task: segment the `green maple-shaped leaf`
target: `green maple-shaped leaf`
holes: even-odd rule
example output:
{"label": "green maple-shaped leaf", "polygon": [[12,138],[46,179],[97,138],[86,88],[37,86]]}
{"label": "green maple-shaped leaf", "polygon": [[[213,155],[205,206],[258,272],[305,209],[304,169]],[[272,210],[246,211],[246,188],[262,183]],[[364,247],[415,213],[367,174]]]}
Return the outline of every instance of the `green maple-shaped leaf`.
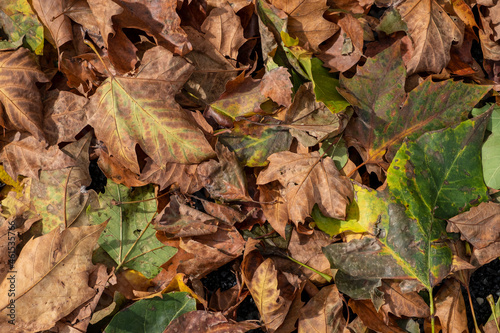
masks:
{"label": "green maple-shaped leaf", "polygon": [[356,112],[358,116],[346,129],[345,137],[349,145],[354,146],[360,153],[365,163],[384,163],[383,157],[387,153],[385,160],[391,161],[405,137],[415,139],[424,133],[450,126],[464,120],[466,116],[473,106],[479,102],[491,88],[490,86],[473,85],[450,80],[438,82],[434,82],[429,78],[406,95],[404,85],[406,74],[401,55],[399,42],[385,50],[372,59],[368,59],[364,66],[358,68],[357,74],[351,79],[341,77],[342,94],[351,104],[357,107]]}
{"label": "green maple-shaped leaf", "polygon": [[[175,56],[165,49],[159,47],[147,51],[143,58],[143,64],[138,70],[138,74],[133,77],[110,77],[99,87],[89,106],[89,124],[94,127],[97,138],[105,143],[110,153],[126,166],[136,173],[140,172],[135,149],[137,144],[150,156],[157,165],[164,165],[169,162],[186,163],[197,163],[215,155],[211,147],[189,113],[181,108],[175,101],[174,96],[180,86],[187,80],[193,69],[183,58]],[[153,51],[161,61],[149,60]]]}
{"label": "green maple-shaped leaf", "polygon": [[92,223],[99,224],[109,219],[109,222],[98,241],[100,245],[115,261],[119,267],[127,267],[140,272],[149,278],[153,278],[161,270],[160,266],[166,262],[176,253],[176,249],[162,244],[155,236],[156,232],[151,225],[151,221],[156,211],[157,207],[155,200],[147,200],[154,198],[154,189],[152,185],[133,189],[115,183],[108,179],[108,183],[105,189],[105,193],[100,195],[100,209],[89,212]]}
{"label": "green maple-shaped leaf", "polygon": [[[427,133],[414,141],[408,140],[402,144],[387,173],[387,188],[382,191],[368,190],[357,186],[355,199],[359,207],[358,225],[366,225],[366,231],[374,234],[375,238],[365,238],[347,243],[331,245],[323,249],[333,268],[339,268],[342,274],[336,278],[341,286],[348,279],[358,279],[367,281],[365,285],[372,289],[355,295],[371,295],[376,284],[367,282],[387,278],[416,279],[431,292],[433,287],[449,274],[452,258],[451,251],[445,242],[447,238],[445,220],[479,203],[488,200],[486,187],[482,179],[481,164],[479,151],[490,113],[467,121],[455,127]],[[347,215],[347,222],[353,223]],[[349,293],[355,290],[343,290]]]}

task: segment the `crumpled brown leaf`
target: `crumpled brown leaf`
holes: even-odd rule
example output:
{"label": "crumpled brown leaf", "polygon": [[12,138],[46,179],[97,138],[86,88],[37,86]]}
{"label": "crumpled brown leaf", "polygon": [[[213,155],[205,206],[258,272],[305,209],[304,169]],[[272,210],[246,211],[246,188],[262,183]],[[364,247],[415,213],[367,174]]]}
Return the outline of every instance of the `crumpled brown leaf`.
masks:
{"label": "crumpled brown leaf", "polygon": [[164,331],[163,333],[192,332],[193,333],[222,333],[226,332],[243,333],[252,329],[256,329],[260,327],[258,323],[249,321],[235,322],[227,320],[221,312],[208,312],[200,310],[198,311],[193,311],[186,313],[172,321]]}
{"label": "crumpled brown leaf", "polygon": [[[0,327],[2,331],[17,332],[40,331],[51,329],[59,319],[66,316],[83,303],[95,296],[95,290],[88,286],[88,275],[93,267],[91,260],[93,249],[102,231],[106,228],[106,223],[99,225],[61,230],[55,229],[50,233],[31,240],[24,246],[15,265],[17,273],[8,274],[0,285],[0,290],[8,290],[11,282],[15,280],[15,297],[8,297],[8,293],[0,293],[0,307],[2,315],[0,317]],[[11,299],[15,300],[15,326],[8,323],[10,310],[7,306]]]}
{"label": "crumpled brown leaf", "polygon": [[323,333],[332,332],[343,332],[346,325],[346,321],[343,315],[343,304],[342,297],[335,285],[330,285],[321,289],[300,311],[301,314],[299,320],[298,332],[319,332]]}
{"label": "crumpled brown leaf", "polygon": [[341,176],[330,157],[321,158],[318,152],[307,154],[297,154],[290,152],[280,152],[272,155],[268,158],[270,165],[258,175],[257,184],[261,185],[278,180],[283,188],[282,192],[287,204],[290,219],[297,224],[304,221],[310,214],[314,205],[317,204],[324,215],[339,219],[345,219],[347,205],[353,200],[353,190],[350,182],[346,177]]}
{"label": "crumpled brown leaf", "polygon": [[447,279],[443,284],[435,297],[435,301],[436,311],[435,316],[439,318],[443,333],[457,333],[465,332],[468,330],[467,325],[467,317],[465,305],[461,290],[460,284],[457,280],[451,279]]}

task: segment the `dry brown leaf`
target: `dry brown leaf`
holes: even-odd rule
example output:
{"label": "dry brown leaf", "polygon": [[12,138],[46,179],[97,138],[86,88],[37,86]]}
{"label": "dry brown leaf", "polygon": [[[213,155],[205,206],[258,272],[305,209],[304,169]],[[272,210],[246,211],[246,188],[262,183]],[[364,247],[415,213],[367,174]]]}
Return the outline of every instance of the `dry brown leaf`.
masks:
{"label": "dry brown leaf", "polygon": [[280,295],[280,290],[278,287],[278,272],[275,267],[273,260],[270,257],[257,267],[253,266],[253,272],[249,274],[244,272],[244,280],[253,298],[261,316],[262,321],[265,323],[266,327],[269,332],[275,332],[281,325],[285,319],[292,301],[291,299],[287,299]]}
{"label": "dry brown leaf", "polygon": [[440,73],[443,68],[445,68],[450,60],[450,50],[452,43],[458,44],[462,42],[463,38],[463,33],[452,19],[435,0],[411,0],[400,3],[397,7],[401,16],[408,26],[408,32],[413,42],[414,53],[412,58],[407,64],[408,75],[420,72],[426,72]]}
{"label": "dry brown leaf", "polygon": [[210,194],[212,198],[217,198],[228,201],[242,200],[241,201],[251,200],[248,194],[246,178],[242,167],[239,163],[236,155],[225,146],[218,142],[215,148],[219,162],[214,160],[210,160],[199,165],[197,170],[199,178],[207,190]]}
{"label": "dry brown leaf", "polygon": [[250,0],[207,0],[207,7],[209,8],[208,10],[209,12],[211,8],[222,7],[224,4],[229,3],[235,12],[236,12],[252,3],[252,1]]}
{"label": "dry brown leaf", "polygon": [[194,333],[227,333],[231,332],[238,333],[243,333],[252,329],[256,329],[260,327],[259,323],[248,321],[235,322],[227,320],[222,313],[218,312],[214,313],[200,310],[198,311],[193,311],[186,313],[175,319],[170,323],[163,333],[191,332]]}
{"label": "dry brown leaf", "polygon": [[382,314],[377,312],[371,300],[357,300],[349,299],[348,305],[352,310],[353,312],[357,314],[363,323],[367,327],[377,332],[388,333],[402,333],[406,332],[399,327],[395,321],[391,318],[388,324],[385,323]]}
{"label": "dry brown leaf", "polygon": [[44,144],[32,136],[27,136],[11,142],[4,147],[0,154],[0,160],[2,160],[4,167],[7,172],[13,179],[17,179],[18,175],[28,176],[35,179],[39,179],[39,171],[44,170],[48,171],[66,168],[74,165],[73,159],[62,152],[57,145],[51,146],[46,149]]}
{"label": "dry brown leaf", "polygon": [[301,310],[299,321],[298,333],[310,332],[327,333],[342,333],[344,330],[346,325],[346,321],[343,315],[343,302],[342,297],[335,285],[330,285],[321,289]]}
{"label": "dry brown leaf", "polygon": [[[108,40],[114,36],[116,32],[113,26],[112,17],[121,14],[124,10],[121,6],[110,0],[87,0],[90,9],[95,19],[95,23],[98,28],[100,32],[100,35],[103,40],[106,47],[109,48]],[[89,21],[87,16],[86,21],[82,22],[85,27]]]}
{"label": "dry brown leaf", "polygon": [[282,193],[286,201],[290,218],[296,224],[305,220],[310,214],[314,205],[317,204],[324,215],[339,219],[345,219],[347,205],[353,200],[353,192],[351,182],[345,177],[341,176],[334,163],[329,157],[321,159],[318,152],[307,154],[297,154],[290,152],[280,152],[272,155],[268,158],[270,165],[258,175],[257,184],[261,185],[278,180],[283,187]]}
{"label": "dry brown leaf", "polygon": [[73,38],[71,23],[70,19],[64,15],[63,0],[33,0],[32,3],[33,7],[49,33],[44,36],[49,41],[57,48],[58,48],[67,42],[72,40]]}
{"label": "dry brown leaf", "polygon": [[145,182],[158,184],[161,191],[171,185],[179,187],[181,193],[194,193],[203,187],[203,183],[199,179],[196,172],[198,165],[196,164],[183,164],[170,162],[166,164],[165,168],[161,168],[154,163],[152,159],[148,157],[146,160],[146,164],[142,171],[139,180]]}
{"label": "dry brown leaf", "polygon": [[240,210],[238,206],[232,206],[224,205],[208,201],[202,201],[203,207],[206,213],[224,222],[229,225],[234,225],[235,223],[239,223],[243,221],[248,216]]}
{"label": "dry brown leaf", "polygon": [[38,82],[49,82],[44,73],[40,70],[33,55],[26,49],[22,47],[15,51],[0,53],[0,84],[2,88],[0,95],[0,126],[9,129],[29,132],[39,141],[44,142],[43,123],[43,107],[39,91],[35,84]]}
{"label": "dry brown leaf", "polygon": [[435,316],[439,318],[443,332],[444,333],[462,333],[468,331],[466,310],[464,300],[462,295],[460,283],[456,280],[452,279],[448,279],[443,284],[435,297],[435,301],[436,311]]}
{"label": "dry brown leaf", "polygon": [[54,145],[63,142],[70,142],[75,141],[75,137],[83,128],[86,124],[87,120],[83,107],[87,103],[87,99],[76,94],[65,91],[53,90],[48,92],[47,96],[43,103],[44,105],[44,115],[43,130],[50,145]]}
{"label": "dry brown leaf", "polygon": [[288,14],[288,31],[293,38],[298,38],[301,46],[305,46],[315,52],[319,51],[318,45],[333,35],[339,28],[333,23],[323,18],[323,14],[328,7],[325,0],[314,0],[305,2],[298,0],[272,0],[271,4]]}
{"label": "dry brown leaf", "polygon": [[213,9],[203,23],[201,29],[205,34],[205,38],[212,43],[217,50],[223,55],[235,60],[238,55],[238,50],[246,41],[243,35],[243,26],[242,28],[240,17],[235,14],[235,12],[230,4],[226,2],[221,4],[221,6]]}
{"label": "dry brown leaf", "polygon": [[[296,230],[293,230],[292,235],[289,242],[288,249],[293,258],[319,271],[327,274],[331,274],[331,269],[329,261],[323,254],[322,247],[329,245],[336,241],[336,239],[330,237],[322,231],[314,230],[313,235],[306,235],[298,233]],[[325,284],[327,281],[317,274],[306,268],[301,266],[302,273],[311,281],[315,283]]]}
{"label": "dry brown leaf", "polygon": [[344,72],[356,64],[363,55],[363,28],[359,21],[350,14],[345,14],[338,22],[340,29],[336,36],[329,40],[325,45],[321,47],[322,51],[318,56],[319,59],[323,60],[325,66],[331,69],[331,71],[337,71]]}
{"label": "dry brown leaf", "polygon": [[402,292],[398,282],[391,280],[382,280],[382,285],[380,289],[384,294],[385,303],[381,306],[381,311],[384,317],[385,322],[389,323],[390,320],[389,313],[391,313],[398,317],[404,316],[409,317],[426,318],[430,316],[430,311],[429,307],[417,292],[410,292],[404,293]]}
{"label": "dry brown leaf", "polygon": [[218,229],[218,221],[211,216],[195,209],[185,204],[183,200],[179,196],[175,195],[170,197],[170,202],[154,219],[153,224],[156,230],[165,232],[166,236],[170,238],[177,237],[188,237],[214,234]]}
{"label": "dry brown leaf", "polygon": [[[92,298],[95,294],[95,290],[88,285],[88,276],[93,267],[91,260],[93,249],[102,231],[106,228],[106,223],[99,225],[86,227],[70,228],[63,230],[55,229],[50,233],[30,240],[23,248],[15,265],[16,273],[8,274],[0,285],[0,290],[9,290],[11,275],[15,280],[15,297],[8,297],[8,293],[1,293],[0,298],[0,307],[2,315],[0,317],[0,327],[1,331],[17,332],[38,331],[47,330],[54,326],[57,321],[70,313],[84,302]],[[6,307],[13,302],[15,299],[15,325],[8,324],[10,309]]]}
{"label": "dry brown leaf", "polygon": [[258,186],[260,195],[259,196],[261,207],[267,220],[271,225],[276,232],[286,240],[286,236],[285,229],[288,223],[289,219],[287,206],[285,200],[281,197],[280,192],[281,187],[279,184],[271,182],[271,183]]}
{"label": "dry brown leaf", "polygon": [[471,265],[472,264],[476,266],[481,266],[486,264],[500,257],[500,242],[495,242],[484,248],[480,249],[473,249],[471,261]]}
{"label": "dry brown leaf", "polygon": [[293,86],[290,80],[291,75],[285,67],[277,67],[265,73],[262,79],[260,87],[260,92],[265,96],[271,98],[275,102],[286,107],[290,107],[291,103],[292,88]]}
{"label": "dry brown leaf", "polygon": [[111,156],[102,148],[98,147],[95,151],[95,153],[99,158],[97,163],[100,169],[104,174],[107,178],[112,180],[118,184],[122,184],[128,187],[138,187],[147,185],[150,182],[144,182],[139,179],[139,175],[134,173],[122,165],[118,160]]}
{"label": "dry brown leaf", "polygon": [[456,216],[448,220],[447,232],[460,232],[462,237],[461,238],[466,240],[476,248],[480,249],[484,248],[494,242],[500,241],[500,204],[492,202],[485,202],[476,207],[472,207],[469,211]]}

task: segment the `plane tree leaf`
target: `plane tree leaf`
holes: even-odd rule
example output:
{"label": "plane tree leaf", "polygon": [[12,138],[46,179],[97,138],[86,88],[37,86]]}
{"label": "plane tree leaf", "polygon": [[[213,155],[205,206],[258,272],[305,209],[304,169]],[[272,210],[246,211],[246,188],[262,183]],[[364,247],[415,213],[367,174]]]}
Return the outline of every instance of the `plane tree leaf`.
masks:
{"label": "plane tree leaf", "polygon": [[230,133],[224,133],[218,136],[219,141],[232,150],[241,162],[246,166],[253,167],[266,166],[268,163],[267,158],[274,153],[287,150],[289,149],[292,142],[292,137],[287,129],[281,126],[277,125],[261,123],[262,124],[254,124],[244,120],[234,122],[234,127]]}
{"label": "plane tree leaf", "polygon": [[260,173],[257,179],[257,184],[261,185],[278,180],[283,188],[282,192],[287,204],[290,219],[295,223],[303,222],[310,214],[314,205],[318,204],[320,210],[327,216],[344,219],[346,215],[346,208],[353,197],[352,186],[348,179],[340,175],[333,161],[328,157],[322,159],[317,152],[306,154],[298,154],[287,151],[273,154],[267,159],[271,162],[268,167]]}
{"label": "plane tree leaf", "polygon": [[10,52],[4,52],[0,53],[0,84],[2,88],[0,92],[0,101],[3,105],[0,109],[0,126],[9,129],[31,133],[39,141],[44,142],[45,138],[42,128],[43,118],[43,107],[39,91],[36,86],[36,82],[48,82],[46,76],[39,68],[34,58],[26,48],[19,48],[18,50]]}
{"label": "plane tree leaf", "polygon": [[124,333],[128,332],[149,333],[162,333],[173,320],[185,313],[196,310],[196,303],[195,299],[191,298],[187,292],[175,292],[162,295],[162,298],[156,297],[149,299],[143,299],[126,308],[115,315],[104,331],[106,333]]}
{"label": "plane tree leaf", "polygon": [[[15,1],[3,0],[0,3],[0,21],[3,32],[9,36],[8,41],[0,41],[0,49],[6,49],[10,48],[15,49],[21,44],[23,44],[36,54],[41,56],[43,49],[43,43],[44,37],[43,28],[27,0],[19,0]],[[23,36],[27,39],[23,43]]]}
{"label": "plane tree leaf", "polygon": [[346,321],[342,314],[343,310],[343,302],[340,293],[335,285],[330,285],[323,288],[300,310],[300,312],[298,332],[342,332],[346,325]]}
{"label": "plane tree leaf", "polygon": [[[484,180],[487,186],[496,189],[500,189],[500,152],[498,148],[500,145],[500,108],[496,106],[493,109],[490,121],[487,130],[489,134],[482,146],[482,159]],[[489,103],[481,109],[474,109],[472,113],[474,115],[478,115],[489,108]]]}
{"label": "plane tree leaf", "polygon": [[[100,225],[72,228],[61,230],[57,228],[48,234],[32,239],[24,246],[15,264],[15,296],[11,299],[6,292],[0,295],[0,306],[1,310],[0,327],[3,331],[17,332],[42,331],[52,328],[58,320],[66,316],[83,303],[91,299],[95,294],[95,290],[89,287],[89,274],[93,267],[91,259],[93,249],[106,224],[104,223]],[[11,312],[7,307],[14,298],[16,316],[14,325],[7,322],[10,318],[6,315]],[[10,290],[9,273],[0,285],[2,290]]]}
{"label": "plane tree leaf", "polygon": [[[371,209],[360,209],[359,221],[363,220],[365,214],[375,228],[373,233],[375,238],[368,237],[346,243],[329,245],[323,249],[333,268],[340,268],[340,278],[344,283],[350,278],[376,281],[382,278],[416,279],[432,293],[432,287],[444,279],[450,271],[452,259],[451,249],[443,241],[447,239],[444,220],[451,217],[481,201],[487,200],[487,190],[482,180],[480,159],[477,154],[488,120],[489,114],[466,121],[455,127],[427,133],[415,141],[407,140],[398,151],[387,173],[387,186],[382,192],[356,187],[356,196],[358,205],[364,205],[363,200],[371,201]],[[372,295],[377,284],[368,284],[362,296]],[[337,281],[340,290],[344,290],[341,281]]]}
{"label": "plane tree leaf", "polygon": [[[118,158],[122,164],[128,166],[134,173],[140,173],[135,149],[136,143],[159,165],[164,165],[168,162],[187,163],[196,163],[213,156],[214,152],[205,138],[202,131],[198,128],[188,112],[182,109],[174,100],[174,95],[179,84],[178,80],[184,83],[193,67],[180,57],[173,56],[167,49],[162,49],[161,59],[166,59],[161,63],[150,61],[143,63],[135,77],[109,77],[98,89],[92,97],[88,108],[89,116],[89,124],[93,126],[97,137],[105,143],[108,148],[110,154]],[[176,68],[175,75],[168,78],[161,72],[166,70],[167,66]],[[151,52],[159,52],[156,48],[146,52],[144,59]]]}
{"label": "plane tree leaf", "polygon": [[58,48],[67,42],[71,41],[73,38],[72,28],[70,19],[64,15],[63,1],[59,0],[58,1],[46,0],[33,0],[32,5],[46,29],[45,37],[54,47]]}
{"label": "plane tree leaf", "polygon": [[450,50],[452,43],[461,43],[463,39],[463,32],[461,32],[457,24],[435,0],[411,0],[400,4],[396,7],[408,27],[408,32],[412,40],[414,51],[412,57],[407,65],[409,74],[417,72],[431,72],[438,73],[445,68],[450,60]]}
{"label": "plane tree leaf", "polygon": [[[156,232],[150,224],[157,209],[156,200],[147,200],[155,197],[152,185],[131,189],[108,180],[105,193],[99,195],[101,208],[89,212],[92,224],[99,224],[109,219],[108,225],[98,241],[99,245],[112,257],[119,267],[126,267],[140,272],[148,278],[152,278],[160,272],[160,266],[166,262],[176,253],[176,249],[162,244],[156,237]],[[143,200],[149,201],[134,203],[130,202]]]}
{"label": "plane tree leaf", "polygon": [[356,112],[359,117],[346,128],[346,139],[350,145],[355,146],[365,161],[369,163],[383,163],[386,152],[385,160],[390,162],[405,137],[415,139],[424,133],[446,127],[462,121],[475,104],[490,90],[490,86],[473,85],[449,80],[438,82],[434,82],[428,78],[410,92],[406,98],[404,88],[405,70],[401,58],[398,43],[368,61],[352,79],[341,78],[342,94],[351,104],[357,106]]}
{"label": "plane tree leaf", "polygon": [[298,38],[302,46],[306,46],[313,51],[319,51],[319,44],[326,40],[335,33],[338,29],[336,24],[323,18],[323,14],[328,7],[325,0],[317,0],[305,2],[296,0],[291,1],[281,0],[272,0],[271,4],[288,14],[287,30],[293,37]]}

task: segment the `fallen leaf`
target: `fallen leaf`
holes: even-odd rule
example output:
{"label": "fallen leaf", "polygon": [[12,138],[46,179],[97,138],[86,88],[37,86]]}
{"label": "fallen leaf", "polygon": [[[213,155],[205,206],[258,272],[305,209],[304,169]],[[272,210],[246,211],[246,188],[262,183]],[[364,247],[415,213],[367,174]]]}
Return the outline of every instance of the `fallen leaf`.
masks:
{"label": "fallen leaf", "polygon": [[405,293],[401,289],[398,282],[391,280],[383,280],[380,289],[383,293],[385,303],[380,307],[386,324],[390,322],[389,312],[399,318],[406,317],[426,318],[430,316],[430,311],[429,307],[421,296],[415,291]]}
{"label": "fallen leaf", "polygon": [[26,48],[19,48],[18,50],[5,52],[0,53],[0,82],[3,88],[0,94],[0,102],[2,103],[0,125],[4,128],[29,132],[38,140],[44,144],[45,139],[43,131],[43,108],[39,91],[36,86],[38,82],[43,83],[48,81],[45,75],[39,68],[32,54]]}
{"label": "fallen leaf", "polygon": [[[163,295],[163,298],[157,297],[150,299],[145,299],[138,301],[115,315],[109,324],[106,328],[105,332],[112,333],[123,333],[130,331],[141,333],[162,333],[167,326],[175,319],[185,313],[196,310],[196,301],[190,297],[188,293],[182,292],[175,292]],[[131,316],[136,320],[130,321]]]}
{"label": "fallen leaf", "polygon": [[[161,270],[160,266],[174,256],[176,252],[174,248],[163,245],[156,237],[156,233],[151,224],[157,208],[155,200],[147,200],[155,197],[151,186],[136,188],[132,190],[108,180],[104,195],[100,194],[99,199],[101,208],[90,212],[90,217],[93,224],[99,224],[103,221],[110,220],[99,240],[99,244],[113,259],[119,267],[125,267],[137,270],[149,278],[155,277]],[[135,204],[129,202],[141,201]]]}
{"label": "fallen leaf", "polygon": [[492,243],[500,241],[500,232],[499,228],[500,224],[500,205],[493,202],[485,202],[476,207],[473,207],[468,211],[449,219],[447,230],[449,232],[460,232],[463,239],[467,240],[470,243],[476,248],[480,249],[486,247]]}
{"label": "fallen leaf", "polygon": [[328,7],[325,0],[320,0],[308,1],[307,3],[296,0],[292,1],[278,0],[272,0],[271,4],[288,14],[288,32],[294,37],[298,38],[302,45],[316,52],[319,51],[318,46],[337,31],[338,27],[333,23],[323,18],[323,14]]}
{"label": "fallen leaf", "polygon": [[346,71],[357,63],[363,54],[363,29],[359,21],[350,14],[345,14],[337,23],[340,28],[340,30],[334,38],[329,40],[325,45],[321,47],[322,51],[318,56],[330,70],[335,72],[338,71],[342,72]]}
{"label": "fallen leaf", "polygon": [[185,72],[193,69],[183,58],[172,56],[167,50],[163,50],[163,56],[167,58],[166,62],[173,66],[179,66],[175,76],[166,80],[163,75],[158,78],[158,69],[153,61],[142,64],[136,77],[110,77],[103,83],[92,97],[88,108],[89,124],[93,126],[97,137],[105,143],[111,155],[115,156],[123,165],[127,165],[132,172],[139,173],[139,168],[135,148],[136,143],[159,165],[164,165],[168,162],[196,163],[213,156],[213,151],[200,130],[192,123],[188,114],[173,100],[174,88],[180,83],[176,82],[177,78],[186,78]]}
{"label": "fallen leaf", "polygon": [[244,221],[247,216],[241,210],[237,205],[232,206],[220,204],[208,201],[202,201],[203,207],[206,213],[220,220],[229,225],[233,225],[236,223],[240,223]]}
{"label": "fallen leaf", "polygon": [[140,187],[149,184],[140,180],[138,175],[134,173],[122,165],[118,160],[111,156],[106,152],[104,146],[103,148],[97,147],[94,152],[99,158],[97,162],[100,169],[108,179],[110,179],[117,184],[122,184],[128,187]]}
{"label": "fallen leaf", "polygon": [[374,307],[372,302],[368,300],[354,300],[350,299],[348,303],[353,312],[357,314],[363,323],[367,327],[378,332],[389,333],[402,333],[407,331],[402,330],[393,319],[387,325],[383,319],[382,314],[378,313]]}
{"label": "fallen leaf", "polygon": [[291,98],[292,90],[293,86],[290,80],[290,74],[285,67],[278,67],[273,69],[268,72],[263,76],[260,88],[261,93],[265,96],[271,98],[275,102],[286,107],[290,106],[291,102]]}
{"label": "fallen leaf", "polygon": [[[0,328],[13,332],[40,331],[51,329],[59,319],[64,317],[76,308],[93,297],[96,291],[88,286],[88,274],[92,269],[91,254],[99,236],[106,226],[106,222],[100,225],[65,229],[61,231],[57,228],[48,234],[30,240],[23,248],[16,262],[16,272],[7,275],[0,285],[2,290],[8,290],[11,282],[15,280],[15,296],[8,297],[7,292],[0,296],[0,306],[2,314],[0,321]],[[9,304],[15,304],[15,318],[8,318]],[[8,323],[10,319],[15,319],[15,326]]]}
{"label": "fallen leaf", "polygon": [[270,162],[269,166],[258,175],[257,184],[262,185],[277,180],[283,188],[283,196],[286,200],[290,219],[297,224],[304,221],[306,217],[310,215],[314,204],[318,204],[320,209],[325,215],[342,219],[345,219],[346,209],[353,196],[352,191],[352,186],[348,180],[339,174],[332,160],[328,157],[322,159],[317,152],[306,154],[295,154],[291,152],[282,152],[271,155],[268,159]]}
{"label": "fallen leaf", "polygon": [[216,151],[219,162],[211,160],[202,164],[198,167],[198,174],[199,178],[212,197],[219,198],[223,200],[232,201],[242,200],[243,201],[251,199],[249,196],[247,191],[246,178],[242,168],[237,159],[235,154],[222,144],[217,143],[216,147]]}
{"label": "fallen leaf", "polygon": [[183,331],[197,333],[221,333],[226,332],[243,333],[253,329],[257,329],[261,326],[256,322],[245,321],[235,322],[227,320],[221,312],[208,312],[199,310],[186,313],[172,321],[169,325],[162,333],[174,333]]}
{"label": "fallen leaf", "polygon": [[289,219],[287,204],[280,194],[280,185],[273,182],[262,185],[258,185],[260,195],[259,198],[263,212],[267,220],[276,232],[286,240],[286,234],[285,229]]}
{"label": "fallen leaf", "polygon": [[32,5],[48,32],[44,37],[57,48],[61,47],[64,43],[71,41],[73,38],[71,23],[70,19],[64,15],[63,1],[61,0],[54,1],[48,0],[33,0]]}
{"label": "fallen leaf", "polygon": [[409,74],[420,72],[429,72],[440,73],[442,69],[446,67],[450,59],[450,49],[452,44],[458,44],[462,42],[463,38],[463,33],[454,21],[435,0],[412,0],[399,4],[396,8],[400,12],[401,16],[408,26],[408,32],[412,40],[414,49],[414,53],[410,61],[407,65]]}
{"label": "fallen leaf", "polygon": [[299,320],[298,333],[313,331],[318,332],[343,332],[347,323],[343,315],[343,300],[335,285],[331,285],[321,289],[300,311],[301,314]]}
{"label": "fallen leaf", "polygon": [[232,59],[236,59],[238,54],[238,50],[246,41],[243,35],[243,28],[241,25],[240,17],[236,15],[232,7],[229,3],[223,2],[220,7],[212,9],[206,19],[202,24],[201,29],[205,34],[205,38],[212,43],[215,47],[222,55],[227,56]]}
{"label": "fallen leaf", "polygon": [[435,316],[439,318],[443,333],[453,332],[454,333],[460,333],[468,331],[466,310],[464,300],[462,296],[461,287],[460,283],[456,280],[449,279],[445,281],[437,293],[435,301],[436,311]]}

